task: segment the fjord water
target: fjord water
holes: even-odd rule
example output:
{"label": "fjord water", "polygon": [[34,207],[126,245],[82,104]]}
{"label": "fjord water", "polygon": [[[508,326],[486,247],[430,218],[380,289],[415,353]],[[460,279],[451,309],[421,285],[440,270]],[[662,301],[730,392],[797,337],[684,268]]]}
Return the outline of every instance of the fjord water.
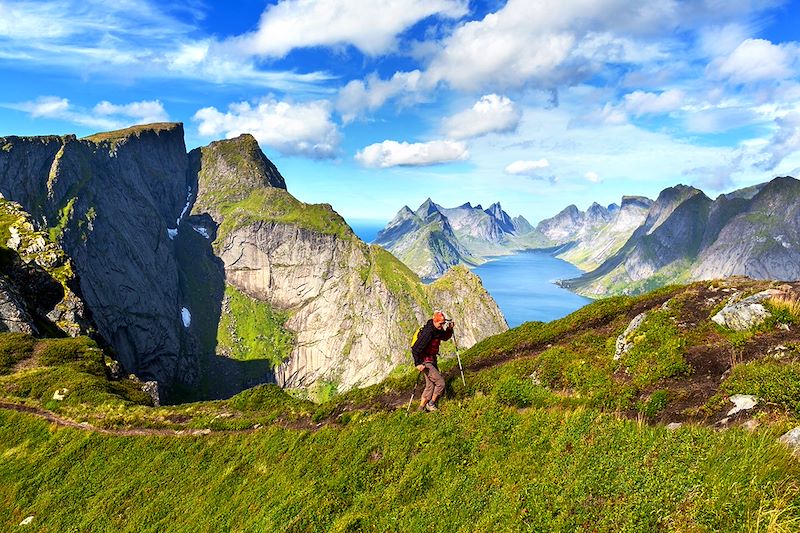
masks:
{"label": "fjord water", "polygon": [[[554,280],[578,277],[582,272],[576,267],[543,251],[528,251],[514,255],[498,257],[472,270],[482,279],[484,286],[498,304],[510,327],[515,327],[527,321],[538,321],[547,322],[563,317],[591,302],[591,300],[577,295],[554,284]],[[369,243],[374,240],[378,232],[385,227],[385,223],[353,220],[351,224],[352,229],[362,240]]]}
{"label": "fjord water", "polygon": [[543,251],[526,251],[514,255],[498,257],[473,269],[474,273],[480,276],[484,286],[498,304],[510,327],[515,327],[527,321],[538,321],[547,322],[563,317],[593,301],[575,294],[554,284],[553,281],[579,276],[582,272],[576,267]]}

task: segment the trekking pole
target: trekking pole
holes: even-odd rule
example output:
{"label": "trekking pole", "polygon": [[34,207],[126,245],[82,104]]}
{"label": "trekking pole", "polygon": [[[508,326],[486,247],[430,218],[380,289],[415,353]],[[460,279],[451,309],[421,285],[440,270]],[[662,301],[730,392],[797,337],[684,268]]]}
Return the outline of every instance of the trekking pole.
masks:
{"label": "trekking pole", "polygon": [[457,344],[455,338],[454,334],[452,338],[456,352],[458,363],[462,379],[462,383],[466,389],[466,386],[463,369]]}
{"label": "trekking pole", "polygon": [[408,404],[406,412],[407,416],[409,414],[410,408],[414,398],[415,392],[419,382],[419,375],[422,372],[418,372],[418,375],[415,382],[414,388],[412,389],[412,393],[410,398]]}

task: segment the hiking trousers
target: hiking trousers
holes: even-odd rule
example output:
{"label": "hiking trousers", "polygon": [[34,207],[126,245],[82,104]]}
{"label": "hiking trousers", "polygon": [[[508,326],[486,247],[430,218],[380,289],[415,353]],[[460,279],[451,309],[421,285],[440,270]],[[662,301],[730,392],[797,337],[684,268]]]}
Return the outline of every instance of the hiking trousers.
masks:
{"label": "hiking trousers", "polygon": [[445,387],[445,380],[436,366],[430,362],[424,362],[425,369],[422,371],[425,378],[425,387],[422,394],[422,399],[429,401],[434,397],[438,399],[444,391]]}

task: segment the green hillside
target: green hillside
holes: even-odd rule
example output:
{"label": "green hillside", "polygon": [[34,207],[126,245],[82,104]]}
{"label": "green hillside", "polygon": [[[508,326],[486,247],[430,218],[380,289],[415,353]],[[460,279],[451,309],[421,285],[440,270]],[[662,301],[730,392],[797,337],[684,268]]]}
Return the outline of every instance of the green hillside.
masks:
{"label": "green hillside", "polygon": [[[321,405],[293,398],[271,385],[248,390],[228,400],[153,408],[128,380],[108,381],[99,349],[87,340],[40,340],[17,334],[0,334],[0,455],[0,529],[11,530],[32,515],[31,531],[797,531],[800,527],[799,462],[777,438],[800,423],[800,319],[792,300],[767,302],[772,317],[750,330],[734,333],[709,320],[734,293],[753,294],[775,283],[732,280],[665,288],[640,297],[616,297],[596,302],[567,317],[547,324],[532,322],[485,340],[461,354],[465,368],[466,388],[453,358],[442,362],[449,385],[439,413],[405,412],[417,374],[403,367],[381,384],[340,395]],[[760,400],[756,409],[728,418],[729,394],[756,394]],[[632,347],[615,362],[616,339],[641,312],[648,312],[640,327],[627,337]],[[800,283],[780,287],[788,294],[800,294]],[[53,399],[54,391],[68,388],[64,400]],[[666,429],[667,422],[681,422],[679,429]]]}

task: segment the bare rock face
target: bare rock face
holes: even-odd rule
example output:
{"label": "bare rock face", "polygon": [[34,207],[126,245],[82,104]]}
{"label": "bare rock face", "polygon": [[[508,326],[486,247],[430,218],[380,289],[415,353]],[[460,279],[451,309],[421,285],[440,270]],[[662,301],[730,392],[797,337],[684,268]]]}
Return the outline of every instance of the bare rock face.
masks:
{"label": "bare rock face", "polygon": [[24,300],[19,295],[15,287],[4,277],[0,277],[0,331],[19,332],[29,334],[37,334],[38,331],[31,317],[27,311]]}
{"label": "bare rock face", "polygon": [[46,229],[71,258],[80,284],[79,290],[102,336],[113,346],[125,368],[146,378],[171,383],[177,379],[191,377],[177,373],[181,344],[177,271],[168,228],[174,227],[186,200],[187,160],[181,124],[158,124],[103,134],[80,140],[73,137],[9,137],[0,139],[0,192],[7,198],[20,203],[38,229]]}
{"label": "bare rock face", "polygon": [[[309,387],[319,382],[335,383],[341,391],[382,381],[396,365],[410,362],[410,338],[415,328],[427,319],[434,301],[437,306],[446,307],[460,326],[458,336],[459,348],[467,348],[486,336],[508,329],[504,319],[477,279],[465,269],[432,285],[429,294],[418,280],[410,284],[393,285],[381,276],[378,263],[389,260],[392,269],[408,270],[395,259],[376,247],[368,247],[352,235],[344,237],[316,232],[293,225],[261,222],[234,230],[221,245],[219,255],[225,265],[227,282],[254,298],[266,301],[276,308],[290,310],[291,317],[285,325],[297,334],[295,346],[288,360],[276,370],[278,385],[290,388]],[[410,272],[402,274],[414,278]]]}

